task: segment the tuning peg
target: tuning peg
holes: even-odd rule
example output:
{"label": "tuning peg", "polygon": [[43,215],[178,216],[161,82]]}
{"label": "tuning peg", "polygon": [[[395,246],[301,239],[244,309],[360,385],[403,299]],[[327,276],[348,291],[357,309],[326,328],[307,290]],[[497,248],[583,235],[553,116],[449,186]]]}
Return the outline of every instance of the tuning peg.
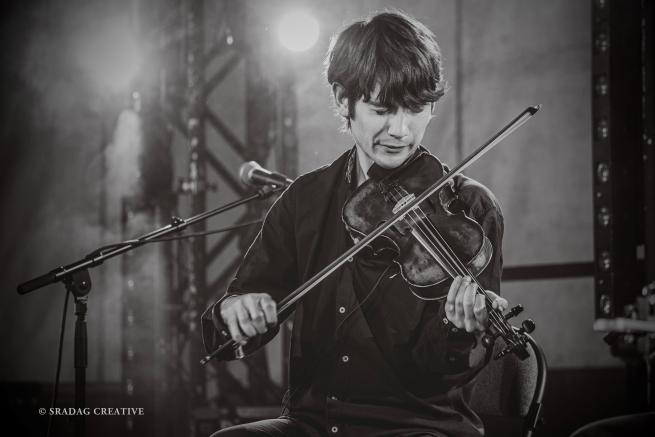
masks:
{"label": "tuning peg", "polygon": [[519,304],[510,309],[506,315],[504,316],[505,320],[509,320],[509,319],[514,317],[521,313],[524,309],[522,305]]}
{"label": "tuning peg", "polygon": [[508,344],[502,351],[495,356],[495,359],[499,359],[510,353],[515,353],[519,359],[523,360],[529,357],[529,354],[525,346],[525,341],[521,340],[512,344]]}
{"label": "tuning peg", "polygon": [[509,353],[514,351],[516,348],[516,346],[508,346],[498,353],[496,355],[493,359],[497,360],[503,357]]}
{"label": "tuning peg", "polygon": [[534,331],[536,327],[536,325],[533,320],[529,319],[527,319],[522,322],[522,331],[526,333],[530,333]]}
{"label": "tuning peg", "polygon": [[506,347],[493,358],[496,360],[497,360],[503,357],[509,353],[510,351],[511,353],[511,348],[507,347]]}

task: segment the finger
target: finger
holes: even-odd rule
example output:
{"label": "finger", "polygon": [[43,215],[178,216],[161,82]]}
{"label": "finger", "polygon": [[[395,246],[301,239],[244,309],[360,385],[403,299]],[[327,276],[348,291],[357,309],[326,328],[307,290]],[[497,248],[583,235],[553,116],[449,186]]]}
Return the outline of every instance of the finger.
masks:
{"label": "finger", "polygon": [[497,294],[494,292],[490,290],[486,290],[486,293],[492,301],[492,306],[494,309],[498,309],[500,312],[504,311],[508,308],[509,304],[507,300],[507,299],[501,297]]}
{"label": "finger", "polygon": [[473,332],[475,325],[475,321],[474,308],[476,289],[476,284],[470,282],[464,291],[463,303],[464,317],[464,325],[467,332]]}
{"label": "finger", "polygon": [[493,301],[492,303],[492,307],[497,310],[501,312],[504,312],[508,307],[508,301],[505,299],[497,296]]}
{"label": "finger", "polygon": [[456,299],[457,291],[462,280],[462,276],[456,276],[453,280],[449,289],[446,301],[446,305],[445,310],[447,318],[452,321],[456,318],[455,308],[455,303]]}
{"label": "finger", "polygon": [[227,325],[230,334],[233,341],[238,343],[243,341],[244,337],[239,327],[238,321],[236,316],[236,312],[233,310],[228,310],[224,316],[224,320]]}
{"label": "finger", "polygon": [[240,297],[239,295],[227,295],[222,301],[220,305],[220,310],[223,311],[228,308],[236,302]]}
{"label": "finger", "polygon": [[496,301],[494,301],[497,305],[498,309],[502,312],[506,311],[507,310],[509,306],[509,303],[506,298],[498,297]]}
{"label": "finger", "polygon": [[268,295],[264,295],[260,301],[260,305],[264,313],[265,318],[266,322],[269,326],[275,326],[277,323],[277,306],[275,301]]}
{"label": "finger", "polygon": [[475,299],[474,311],[476,323],[476,329],[480,331],[484,331],[488,325],[488,314],[485,301],[485,296],[481,295],[477,295]]}
{"label": "finger", "polygon": [[246,337],[250,338],[256,336],[257,332],[253,326],[249,315],[247,310],[245,309],[243,305],[236,306],[237,318],[239,323],[239,327]]}
{"label": "finger", "polygon": [[261,334],[265,333],[267,329],[265,322],[265,317],[262,309],[259,303],[260,299],[258,296],[249,295],[244,298],[243,303],[247,311],[250,318],[251,325],[255,329],[256,333]]}
{"label": "finger", "polygon": [[458,287],[456,296],[455,301],[455,320],[452,322],[459,328],[464,328],[464,321],[465,317],[463,305],[463,300],[465,293],[466,288],[469,284],[470,278],[464,277]]}

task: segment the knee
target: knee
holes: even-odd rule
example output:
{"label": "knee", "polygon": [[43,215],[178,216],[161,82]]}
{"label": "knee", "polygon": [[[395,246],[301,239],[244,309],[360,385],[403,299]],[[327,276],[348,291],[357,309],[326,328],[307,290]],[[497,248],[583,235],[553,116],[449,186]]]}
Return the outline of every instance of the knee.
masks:
{"label": "knee", "polygon": [[235,429],[238,427],[230,427],[215,432],[209,437],[243,437],[250,436],[253,435],[246,430],[242,429]]}
{"label": "knee", "polygon": [[255,429],[251,429],[251,428],[245,425],[236,425],[226,428],[222,429],[214,433],[209,437],[245,437],[262,436],[263,434]]}

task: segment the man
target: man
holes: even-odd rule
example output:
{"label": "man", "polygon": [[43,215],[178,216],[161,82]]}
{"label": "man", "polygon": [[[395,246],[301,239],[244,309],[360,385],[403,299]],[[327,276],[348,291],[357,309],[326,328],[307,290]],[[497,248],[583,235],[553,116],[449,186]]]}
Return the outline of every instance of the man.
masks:
{"label": "man", "polygon": [[[214,436],[259,435],[287,436],[350,435],[396,436],[401,435],[464,436],[482,435],[482,423],[467,403],[475,374],[485,363],[485,353],[479,341],[489,322],[485,302],[467,277],[458,277],[442,287],[446,299],[426,301],[413,296],[388,251],[376,255],[366,249],[315,288],[296,308],[290,356],[290,385],[282,417],[221,430]],[[336,108],[356,145],[331,164],[299,177],[274,204],[225,295],[213,308],[213,323],[242,345],[265,341],[271,327],[277,325],[277,303],[354,244],[341,219],[342,207],[352,192],[370,177],[380,178],[429,152],[420,145],[437,103],[446,91],[440,50],[433,33],[415,19],[399,12],[385,12],[351,25],[333,39],[325,62]],[[486,288],[499,292],[502,261],[501,246],[503,223],[499,205],[489,190],[464,176],[457,177],[449,192],[452,197],[448,207],[462,210],[481,225],[493,247],[492,259],[477,279]],[[505,309],[508,302],[491,292],[495,308]]]}

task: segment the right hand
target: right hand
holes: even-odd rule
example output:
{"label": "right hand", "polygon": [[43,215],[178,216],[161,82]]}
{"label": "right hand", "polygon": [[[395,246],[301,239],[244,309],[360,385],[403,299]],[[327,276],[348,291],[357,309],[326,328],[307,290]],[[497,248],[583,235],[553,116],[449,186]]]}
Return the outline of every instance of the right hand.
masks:
{"label": "right hand", "polygon": [[232,339],[237,343],[244,345],[251,338],[259,334],[263,334],[277,324],[277,307],[276,303],[268,293],[249,293],[241,295],[234,295],[227,298],[221,303],[220,310],[220,314],[228,328]]}

